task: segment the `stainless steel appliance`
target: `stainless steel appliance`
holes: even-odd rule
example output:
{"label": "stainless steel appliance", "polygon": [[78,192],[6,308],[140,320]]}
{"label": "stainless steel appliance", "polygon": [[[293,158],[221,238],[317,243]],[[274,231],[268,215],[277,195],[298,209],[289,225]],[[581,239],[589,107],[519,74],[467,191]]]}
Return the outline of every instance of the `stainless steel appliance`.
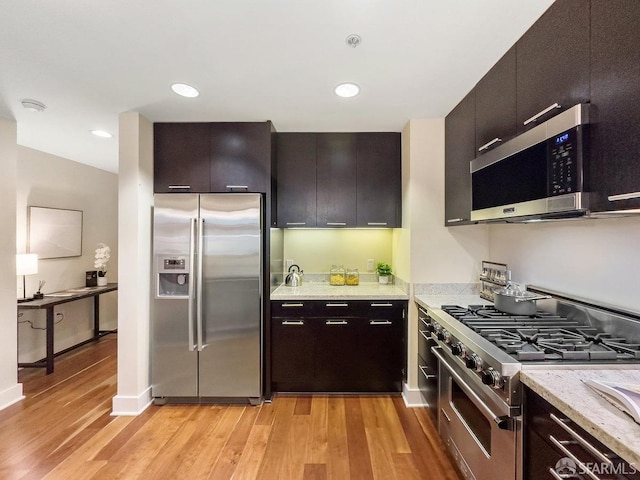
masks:
{"label": "stainless steel appliance", "polygon": [[466,477],[479,479],[521,479],[523,474],[522,435],[522,403],[523,389],[519,379],[520,370],[539,367],[612,364],[637,368],[640,363],[640,315],[618,310],[535,287],[528,287],[532,292],[552,297],[538,301],[539,310],[532,316],[507,314],[497,310],[491,305],[476,305],[466,306],[444,305],[441,309],[427,308],[429,323],[426,327],[437,344],[432,350],[439,360],[439,431]]}
{"label": "stainless steel appliance", "polygon": [[478,221],[505,220],[522,220],[564,218],[584,215],[589,209],[586,177],[588,152],[586,127],[589,122],[589,105],[580,103],[509,141],[479,156],[471,162],[472,204],[471,220]]}
{"label": "stainless steel appliance", "polygon": [[262,200],[260,194],[159,194],[154,196],[153,230],[153,279],[154,289],[151,308],[152,395],[156,403],[175,402],[246,401],[256,404],[262,400],[262,340]]}

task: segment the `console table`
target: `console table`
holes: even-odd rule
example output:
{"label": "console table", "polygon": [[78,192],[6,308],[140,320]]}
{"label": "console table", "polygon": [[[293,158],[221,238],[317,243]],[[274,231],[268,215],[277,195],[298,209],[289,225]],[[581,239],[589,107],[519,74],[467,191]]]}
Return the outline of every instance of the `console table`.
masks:
{"label": "console table", "polygon": [[[99,296],[103,294],[117,290],[117,283],[111,283],[106,286],[88,287],[80,287],[62,291],[45,294],[44,298],[23,302],[17,303],[18,311],[46,309],[46,357],[40,361],[29,363],[18,363],[18,367],[25,367],[46,368],[46,374],[51,374],[54,370],[54,357],[90,342],[98,340],[102,336],[115,331],[108,330],[101,330],[99,316]],[[58,305],[83,299],[93,297],[94,305],[94,333],[93,337],[83,342],[77,344],[58,353],[54,353],[54,307]]]}

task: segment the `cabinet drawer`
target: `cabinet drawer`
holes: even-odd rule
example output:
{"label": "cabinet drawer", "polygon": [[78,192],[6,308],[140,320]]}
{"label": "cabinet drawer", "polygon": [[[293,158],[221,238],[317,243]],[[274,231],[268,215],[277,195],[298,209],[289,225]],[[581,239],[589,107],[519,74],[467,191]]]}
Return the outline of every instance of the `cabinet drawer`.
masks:
{"label": "cabinet drawer", "polygon": [[271,313],[272,317],[280,317],[303,316],[311,316],[313,311],[314,303],[315,302],[305,301],[286,300],[288,301],[271,301]]}

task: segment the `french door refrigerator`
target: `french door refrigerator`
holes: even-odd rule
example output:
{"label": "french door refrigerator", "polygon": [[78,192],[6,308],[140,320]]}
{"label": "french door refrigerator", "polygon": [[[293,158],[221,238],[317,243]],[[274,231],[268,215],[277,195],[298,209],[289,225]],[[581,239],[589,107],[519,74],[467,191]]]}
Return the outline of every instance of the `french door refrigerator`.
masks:
{"label": "french door refrigerator", "polygon": [[262,200],[260,194],[229,193],[225,194],[158,194],[154,195],[153,224],[153,288],[151,311],[151,362],[152,394],[155,403],[178,402],[223,402],[248,401],[255,405],[262,401],[262,351]]}

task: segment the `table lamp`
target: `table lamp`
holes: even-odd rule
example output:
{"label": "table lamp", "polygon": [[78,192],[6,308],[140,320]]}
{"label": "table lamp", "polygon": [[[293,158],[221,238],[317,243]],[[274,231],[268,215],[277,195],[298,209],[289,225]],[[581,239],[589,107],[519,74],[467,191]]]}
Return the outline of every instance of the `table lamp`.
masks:
{"label": "table lamp", "polygon": [[18,299],[18,303],[24,302],[32,300],[32,298],[26,298],[26,281],[25,279],[26,275],[29,275],[38,273],[38,254],[16,254],[16,273],[23,276],[23,299]]}

